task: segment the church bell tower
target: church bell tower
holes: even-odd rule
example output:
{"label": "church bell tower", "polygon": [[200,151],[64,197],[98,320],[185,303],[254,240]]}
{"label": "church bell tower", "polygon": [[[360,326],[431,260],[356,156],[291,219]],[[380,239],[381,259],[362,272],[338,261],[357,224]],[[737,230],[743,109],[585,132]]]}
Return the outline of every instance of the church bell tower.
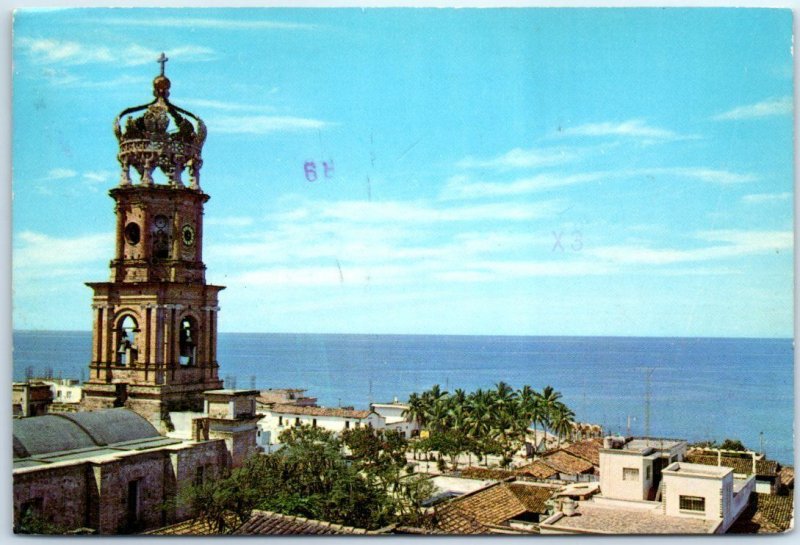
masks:
{"label": "church bell tower", "polygon": [[[203,411],[203,391],[221,388],[216,353],[218,294],[224,287],[207,284],[202,256],[203,228],[203,207],[210,197],[200,189],[201,154],[207,128],[199,117],[172,104],[169,99],[171,82],[164,74],[165,55],[161,53],[161,74],[153,80],[154,100],[148,104],[126,109],[114,121],[114,132],[119,144],[120,182],[109,192],[115,203],[116,225],[116,250],[110,265],[110,281],[86,283],[93,291],[93,341],[89,380],[84,386],[84,405],[87,410],[123,406],[141,414],[162,430],[169,429],[169,411]],[[188,183],[181,178],[188,174]]]}

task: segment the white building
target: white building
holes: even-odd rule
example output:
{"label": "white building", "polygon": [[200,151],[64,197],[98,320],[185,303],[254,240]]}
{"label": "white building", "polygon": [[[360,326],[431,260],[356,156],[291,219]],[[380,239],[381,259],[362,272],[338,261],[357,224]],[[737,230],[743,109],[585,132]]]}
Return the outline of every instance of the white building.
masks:
{"label": "white building", "polygon": [[79,381],[75,379],[43,379],[41,382],[49,385],[53,394],[53,403],[80,403],[82,398],[82,388]]}
{"label": "white building", "polygon": [[604,446],[600,450],[600,476],[601,488],[604,497],[636,501],[647,500],[658,500],[661,472],[669,464],[676,461],[683,461],[687,448],[686,441],[667,439],[656,439],[634,438],[630,439],[607,437],[604,441]]}
{"label": "white building", "polygon": [[337,434],[345,430],[357,428],[363,426],[370,426],[376,429],[385,429],[385,418],[373,411],[357,410],[350,408],[334,408],[303,406],[282,404],[275,404],[263,412],[264,418],[259,423],[258,444],[267,451],[280,447],[278,437],[282,431],[294,426],[304,425],[321,428]]}
{"label": "white building", "polygon": [[755,476],[743,479],[735,478],[731,468],[687,463],[683,461],[687,446],[685,441],[665,439],[640,439],[606,438],[604,448],[600,450],[600,493],[585,501],[563,500],[556,512],[540,524],[542,534],[693,534],[726,532],[744,510],[755,487]]}
{"label": "white building", "polygon": [[755,487],[755,476],[752,475],[745,479],[735,479],[732,468],[679,462],[675,462],[663,470],[664,485],[664,511],[666,516],[687,517],[720,522],[716,533],[724,533],[735,521],[745,508]]}
{"label": "white building", "polygon": [[385,428],[400,431],[406,439],[410,438],[419,433],[419,427],[417,422],[412,420],[408,417],[406,412],[409,408],[409,404],[401,403],[396,398],[390,403],[371,403],[370,409],[385,419]]}

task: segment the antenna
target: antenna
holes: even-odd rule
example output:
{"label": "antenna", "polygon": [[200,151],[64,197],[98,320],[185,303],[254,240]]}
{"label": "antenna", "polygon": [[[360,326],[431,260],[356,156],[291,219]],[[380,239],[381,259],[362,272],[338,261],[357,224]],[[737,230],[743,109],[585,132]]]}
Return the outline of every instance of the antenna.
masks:
{"label": "antenna", "polygon": [[645,377],[646,381],[645,388],[645,423],[644,427],[645,437],[650,437],[650,418],[651,392],[650,390],[651,376],[655,368],[645,368]]}
{"label": "antenna", "polygon": [[582,395],[582,409],[583,415],[582,413],[583,418],[586,418],[587,413],[586,396],[586,380],[584,375],[583,379],[582,390],[583,390]]}

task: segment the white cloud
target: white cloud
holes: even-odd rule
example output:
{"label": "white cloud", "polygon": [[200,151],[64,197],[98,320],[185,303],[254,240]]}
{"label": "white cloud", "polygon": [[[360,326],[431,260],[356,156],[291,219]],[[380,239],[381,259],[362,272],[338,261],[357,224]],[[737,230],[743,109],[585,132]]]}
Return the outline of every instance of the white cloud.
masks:
{"label": "white cloud", "polygon": [[582,259],[574,260],[565,260],[539,261],[528,260],[510,261],[479,261],[465,264],[468,270],[441,273],[437,275],[440,279],[450,281],[498,281],[537,277],[554,277],[604,275],[615,273],[617,269],[613,266],[608,264],[599,264],[595,261]]}
{"label": "white cloud", "polygon": [[466,157],[455,165],[460,168],[491,168],[503,170],[518,168],[529,168],[558,165],[572,161],[579,156],[575,151],[564,148],[537,148],[529,149],[515,148],[505,153],[490,159],[479,159],[472,157]]}
{"label": "white cloud", "polygon": [[28,276],[32,274],[56,277],[63,274],[65,270],[80,268],[89,263],[104,262],[113,251],[113,236],[107,233],[86,235],[70,238],[59,238],[30,231],[22,231],[15,236],[15,241],[12,260],[14,273]]}
{"label": "white cloud", "polygon": [[793,249],[793,233],[789,231],[750,231],[728,230],[710,230],[696,233],[696,238],[703,241],[722,243],[704,247],[688,249],[666,248],[654,248],[632,245],[621,245],[587,248],[584,253],[610,263],[623,264],[663,265],[676,263],[697,262],[762,254],[767,254]]}
{"label": "white cloud", "polygon": [[47,180],[59,180],[71,178],[75,177],[78,173],[74,170],[66,168],[56,168],[49,170],[45,178]]}
{"label": "white cloud", "polygon": [[[141,65],[154,62],[162,51],[135,44],[124,45],[118,44],[112,46],[42,38],[37,39],[22,37],[15,43],[31,56],[34,62],[45,64],[79,65],[103,63],[112,63],[128,66]],[[172,55],[184,62],[201,61],[208,61],[216,57],[213,50],[204,46],[184,45],[167,50],[167,56]]]}
{"label": "white cloud", "polygon": [[737,173],[721,169],[716,169],[697,167],[672,167],[670,168],[655,168],[634,170],[630,171],[631,175],[668,175],[683,177],[694,178],[701,181],[726,185],[750,182],[754,181],[758,179],[756,175],[748,173]]}
{"label": "white cloud", "polygon": [[88,80],[69,71],[61,68],[55,68],[51,66],[42,67],[42,73],[51,85],[62,87],[97,89],[104,89],[125,86],[136,86],[149,83],[152,78],[141,77],[137,77],[125,74],[115,77],[106,78],[99,80]]}
{"label": "white cloud", "polygon": [[793,99],[789,96],[777,98],[771,98],[758,103],[737,107],[716,116],[712,119],[719,120],[736,120],[760,118],[764,117],[786,115],[791,115],[793,111]]}
{"label": "white cloud", "polygon": [[106,24],[126,26],[162,27],[171,28],[201,28],[225,30],[314,30],[317,25],[268,20],[258,20],[224,19],[189,17],[173,18],[166,18],[140,19],[105,19],[95,20],[96,24]]}
{"label": "white cloud", "polygon": [[[160,56],[162,50],[142,46],[137,44],[131,44],[117,53],[123,64],[130,66],[150,64],[155,64],[156,59]],[[214,60],[217,54],[211,49],[205,46],[189,45],[184,45],[165,50],[166,57],[173,57],[183,62],[201,62]]]}
{"label": "white cloud", "polygon": [[634,119],[622,122],[608,122],[592,123],[564,129],[559,131],[558,136],[614,136],[641,137],[662,140],[670,140],[692,138],[696,138],[696,136],[682,136],[670,130],[647,125],[645,121],[640,119]]}
{"label": "white cloud", "polygon": [[82,174],[82,178],[91,183],[105,183],[110,181],[114,177],[115,173],[110,171],[89,171]]}
{"label": "white cloud", "polygon": [[783,192],[781,193],[759,194],[749,194],[742,197],[742,202],[750,204],[781,202],[791,200],[792,196],[792,192]]}
{"label": "white cloud", "polygon": [[472,181],[468,176],[458,175],[448,179],[440,195],[441,199],[464,199],[488,197],[504,197],[527,194],[557,188],[603,180],[617,180],[644,177],[654,178],[658,176],[689,178],[711,183],[724,184],[734,184],[754,181],[758,178],[754,174],[730,172],[726,170],[697,167],[672,167],[668,168],[650,168],[614,170],[567,174],[555,172],[538,174],[534,176],[503,182]]}
{"label": "white cloud", "polygon": [[229,227],[245,227],[253,225],[253,218],[245,216],[238,216],[218,217],[210,216],[205,219],[205,225]]}
{"label": "white cloud", "polygon": [[500,221],[513,221],[532,220],[553,215],[558,210],[557,201],[536,202],[538,203],[509,202],[462,206],[435,206],[423,201],[386,201],[382,202],[362,201],[346,201],[331,203],[317,211],[318,217],[346,220],[359,223],[372,222],[430,223],[435,222]]}
{"label": "white cloud", "polygon": [[252,116],[222,116],[209,119],[207,123],[210,129],[219,134],[265,134],[279,132],[288,132],[323,129],[333,125],[329,122],[315,119],[287,116],[274,116],[254,115]]}
{"label": "white cloud", "polygon": [[503,197],[526,194],[544,190],[589,182],[608,177],[608,172],[595,172],[569,175],[556,173],[540,174],[530,177],[515,180],[508,182],[475,182],[464,176],[455,176],[448,179],[441,193],[442,199],[463,199],[498,196]]}
{"label": "white cloud", "polygon": [[793,246],[793,231],[758,231],[736,230],[709,230],[697,233],[697,237],[704,240],[726,242],[740,249],[750,252],[771,252],[777,250],[791,249]]}
{"label": "white cloud", "polygon": [[190,99],[181,99],[181,104],[185,105],[189,107],[226,111],[265,112],[272,112],[276,109],[272,106],[261,104],[249,104],[224,101],[201,99]]}
{"label": "white cloud", "polygon": [[115,62],[115,59],[109,48],[105,46],[89,47],[74,41],[63,41],[45,38],[38,39],[22,37],[16,42],[18,46],[29,53],[37,62],[49,63],[84,64],[91,63]]}

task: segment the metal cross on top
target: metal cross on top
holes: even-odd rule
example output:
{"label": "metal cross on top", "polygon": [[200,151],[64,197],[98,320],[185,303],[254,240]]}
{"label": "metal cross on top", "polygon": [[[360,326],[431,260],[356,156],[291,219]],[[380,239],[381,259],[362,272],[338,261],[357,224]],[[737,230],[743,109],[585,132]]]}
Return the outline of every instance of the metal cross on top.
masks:
{"label": "metal cross on top", "polygon": [[160,56],[157,60],[157,61],[161,66],[161,76],[164,76],[165,72],[165,63],[169,60],[166,56],[163,50]]}

